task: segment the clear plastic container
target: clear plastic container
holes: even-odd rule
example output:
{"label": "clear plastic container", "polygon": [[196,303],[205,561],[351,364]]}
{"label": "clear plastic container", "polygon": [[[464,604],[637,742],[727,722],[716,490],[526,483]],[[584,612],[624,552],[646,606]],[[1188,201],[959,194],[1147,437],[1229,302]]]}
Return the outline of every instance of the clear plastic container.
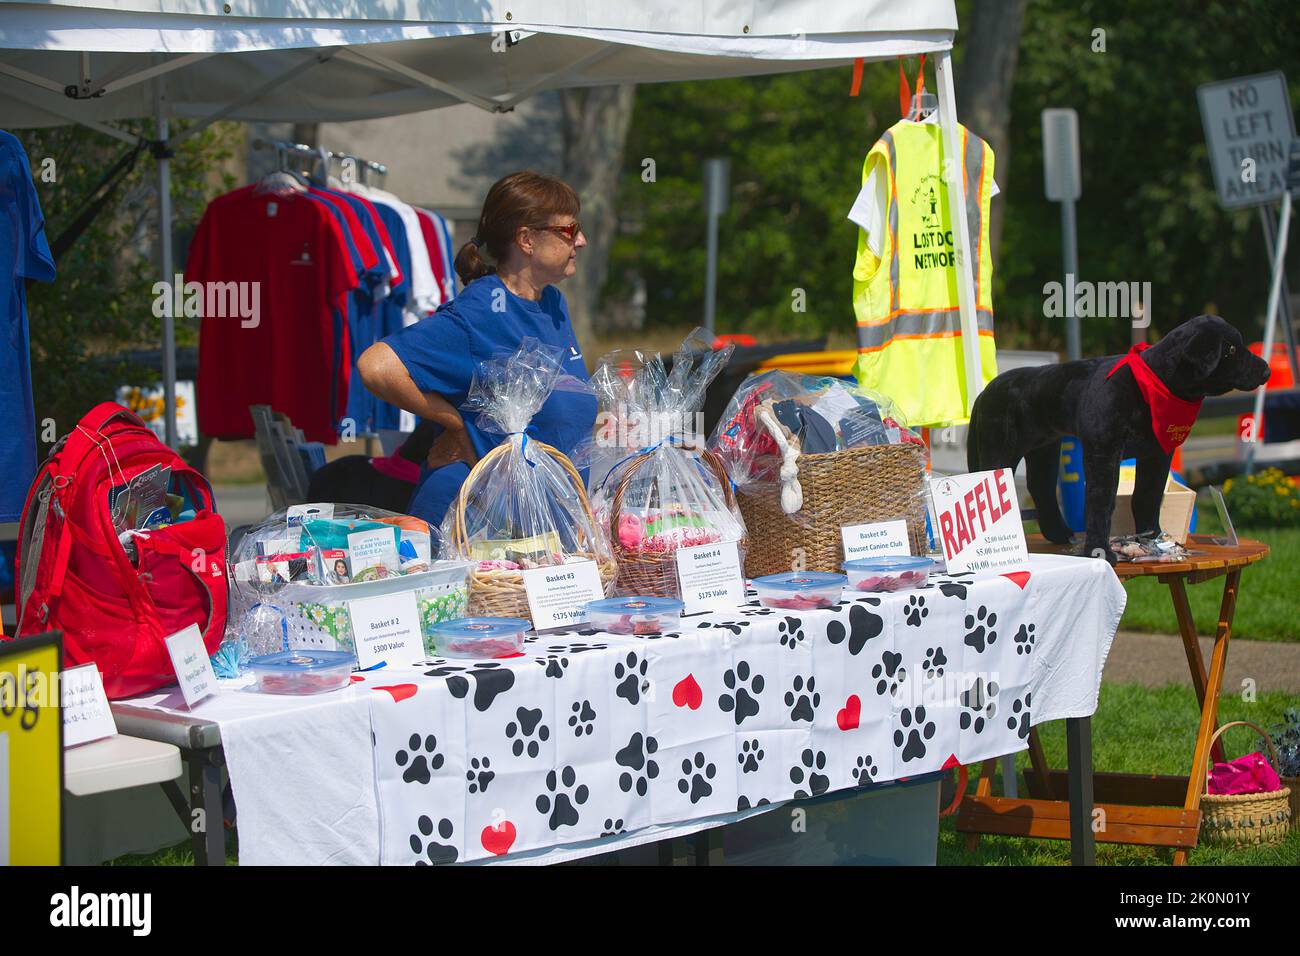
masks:
{"label": "clear plastic container", "polygon": [[592,601],[586,607],[591,626],[605,632],[622,635],[643,635],[658,634],[678,623],[685,602],[673,598],[628,596]]}
{"label": "clear plastic container", "polygon": [[923,556],[881,556],[868,558],[859,558],[844,562],[842,566],[848,576],[849,587],[854,590],[872,592],[886,592],[918,588],[926,585],[933,563],[930,558]]}
{"label": "clear plastic container", "polygon": [[355,664],[355,657],[350,651],[325,651],[289,650],[252,658],[248,663],[248,668],[256,676],[256,690],[265,693],[295,695],[311,695],[335,690],[348,684]]}
{"label": "clear plastic container", "polygon": [[444,622],[435,626],[433,632],[436,653],[443,657],[496,658],[507,657],[522,652],[525,634],[532,627],[529,621],[517,618],[489,617],[478,617]]}
{"label": "clear plastic container", "polygon": [[754,578],[752,582],[758,593],[759,601],[766,607],[788,610],[806,610],[832,607],[840,601],[847,579],[845,575],[821,572],[786,572]]}

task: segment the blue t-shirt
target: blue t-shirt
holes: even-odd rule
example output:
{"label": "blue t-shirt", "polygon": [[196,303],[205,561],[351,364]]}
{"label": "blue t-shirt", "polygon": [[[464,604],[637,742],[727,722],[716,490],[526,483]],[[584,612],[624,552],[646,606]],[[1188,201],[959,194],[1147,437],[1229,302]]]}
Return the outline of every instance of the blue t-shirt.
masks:
{"label": "blue t-shirt", "polygon": [[28,331],[24,283],[28,279],[49,282],[55,279],[55,264],[44,233],[44,220],[34,186],[28,159],[20,142],[8,132],[0,130],[0,317],[7,340],[0,349],[0,463],[0,522],[19,521],[29,486],[34,478],[36,467],[35,417],[31,389]]}
{"label": "blue t-shirt", "polygon": [[[539,302],[524,299],[512,294],[496,275],[476,279],[432,315],[384,339],[404,365],[419,390],[439,394],[460,410],[469,436],[480,458],[503,440],[504,436],[479,428],[476,412],[463,409],[477,365],[504,352],[514,352],[528,336],[563,351],[565,372],[585,382],[588,378],[585,362],[572,328],[563,296],[554,286],[546,287]],[[596,397],[563,390],[554,391],[530,424],[527,434],[568,454],[591,435],[597,409]],[[423,473],[410,507],[411,513],[438,525],[470,470],[462,461]]]}

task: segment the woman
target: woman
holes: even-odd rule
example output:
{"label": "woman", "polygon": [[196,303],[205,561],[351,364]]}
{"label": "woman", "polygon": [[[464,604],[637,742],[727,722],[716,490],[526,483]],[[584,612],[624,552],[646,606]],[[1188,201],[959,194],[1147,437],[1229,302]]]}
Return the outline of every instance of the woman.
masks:
{"label": "woman", "polygon": [[[454,263],[465,289],[432,315],[373,345],[359,359],[358,370],[364,384],[375,396],[441,427],[409,507],[410,513],[438,526],[473,465],[505,437],[479,429],[475,412],[462,410],[477,365],[497,353],[515,351],[528,336],[564,352],[566,372],[584,381],[588,379],[585,363],[570,323],[564,297],[553,285],[576,273],[576,251],[587,244],[576,217],[581,207],[574,189],[554,177],[523,170],[499,179],[487,193],[474,239],[461,248]],[[593,397],[557,389],[532,421],[528,434],[569,454],[591,432],[597,405]]]}

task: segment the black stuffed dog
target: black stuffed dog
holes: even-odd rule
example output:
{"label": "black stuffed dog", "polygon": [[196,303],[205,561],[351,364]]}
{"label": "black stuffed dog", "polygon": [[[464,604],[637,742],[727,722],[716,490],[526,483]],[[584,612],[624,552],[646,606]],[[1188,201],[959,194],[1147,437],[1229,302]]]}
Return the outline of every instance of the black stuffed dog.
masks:
{"label": "black stuffed dog", "polygon": [[1024,457],[1028,489],[1036,505],[1041,532],[1050,542],[1067,543],[1073,538],[1057,504],[1056,492],[1061,436],[1076,435],[1082,443],[1086,489],[1086,553],[1116,561],[1108,541],[1122,458],[1137,458],[1132,510],[1138,534],[1158,534],[1160,509],[1173,450],[1186,438],[1204,396],[1257,388],[1269,378],[1269,365],[1247,349],[1240,333],[1221,317],[1201,315],[1178,326],[1155,345],[1123,356],[1110,356],[1041,367],[1015,369],[997,376],[977,398],[971,417],[968,441],[968,465],[972,471],[1012,468]]}

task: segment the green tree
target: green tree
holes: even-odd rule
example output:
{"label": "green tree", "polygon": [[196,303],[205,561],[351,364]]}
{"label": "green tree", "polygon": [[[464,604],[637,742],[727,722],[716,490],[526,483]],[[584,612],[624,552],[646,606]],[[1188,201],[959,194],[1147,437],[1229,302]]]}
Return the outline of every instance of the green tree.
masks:
{"label": "green tree", "polygon": [[[159,349],[162,323],[153,313],[158,241],[156,164],[147,149],[140,155],[113,198],[58,261],[56,282],[31,284],[28,293],[32,378],[38,438],[46,437],[44,423],[50,421],[60,437],[96,402],[111,398],[121,384],[157,385],[158,370],[131,365],[119,356],[126,349]],[[131,146],[84,127],[72,126],[14,131],[29,154],[50,243],[79,215],[110,166]],[[242,133],[235,124],[217,124],[178,145],[172,164],[174,234],[186,234],[198,221],[209,198],[233,183],[221,169]],[[198,330],[179,319],[176,334],[179,344],[194,344]],[[151,121],[118,124],[136,135],[153,136]],[[185,130],[185,123],[173,124],[173,134]],[[178,246],[177,271],[185,265]],[[41,441],[42,455],[49,445]]]}

